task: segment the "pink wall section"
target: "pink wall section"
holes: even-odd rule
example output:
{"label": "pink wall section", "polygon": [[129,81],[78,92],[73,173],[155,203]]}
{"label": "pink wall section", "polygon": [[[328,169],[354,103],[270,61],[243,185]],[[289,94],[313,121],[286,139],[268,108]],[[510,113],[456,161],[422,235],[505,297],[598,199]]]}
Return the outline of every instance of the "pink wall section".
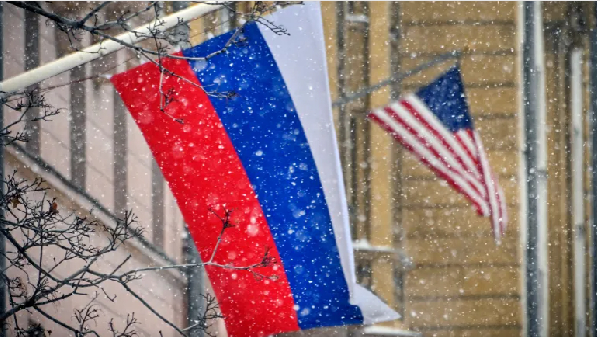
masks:
{"label": "pink wall section", "polygon": [[[103,77],[95,82],[91,80],[86,81],[86,178],[85,191],[112,213],[114,209],[114,118],[113,86]],[[122,168],[126,174],[128,193],[127,209],[134,209],[147,240],[152,241],[152,212],[151,157],[148,147],[134,122],[127,115],[127,166]],[[71,179],[70,108],[70,90],[68,84],[46,94],[47,103],[59,108],[65,108],[62,113],[41,124],[40,140],[41,144],[40,157],[66,178]],[[186,279],[181,275],[176,277],[169,274],[147,273],[136,286],[139,293],[164,315],[183,326],[186,312],[183,292]],[[5,4],[3,17],[4,65],[5,79],[24,72],[24,14],[21,9]],[[143,336],[157,333],[161,328],[165,336],[175,336],[146,309],[117,287],[108,289],[118,296],[115,303],[100,298],[99,304],[106,315],[99,320],[98,325],[107,324],[107,317],[115,317],[116,321],[133,310],[140,321],[139,330]],[[183,219],[169,190],[165,185],[164,206],[164,245],[159,248],[175,261],[182,262]],[[113,258],[102,262],[107,269],[129,253],[134,256],[128,268],[168,263],[147,249],[140,249],[129,245]],[[40,65],[55,60],[57,41],[54,28],[40,18]],[[61,204],[77,211],[85,211],[90,202],[76,193],[51,184],[56,196],[61,199]],[[24,176],[32,178],[39,174],[25,166],[21,157],[7,154],[6,173],[18,167]],[[72,319],[72,309],[81,305],[89,299],[81,298],[63,302],[56,308],[67,322]],[[67,72],[42,82],[42,88],[69,83],[70,77]],[[15,113],[4,108],[4,124],[9,123],[17,117]],[[52,329],[53,324],[33,314],[34,319],[39,319],[46,328]],[[112,62],[111,69],[117,64],[116,57],[106,57],[103,62]],[[126,57],[122,52],[117,58],[122,60]],[[44,177],[48,174],[41,172],[40,176]],[[67,273],[67,269],[56,273]],[[21,126],[14,131],[23,130]]]}

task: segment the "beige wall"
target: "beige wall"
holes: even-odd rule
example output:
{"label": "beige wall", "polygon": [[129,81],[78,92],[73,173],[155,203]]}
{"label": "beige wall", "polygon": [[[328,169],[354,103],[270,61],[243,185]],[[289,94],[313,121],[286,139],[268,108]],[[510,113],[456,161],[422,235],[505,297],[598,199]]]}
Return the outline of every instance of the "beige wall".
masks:
{"label": "beige wall", "polygon": [[[120,326],[124,317],[128,314],[134,313],[140,324],[136,328],[142,336],[154,336],[159,329],[164,331],[166,336],[175,336],[170,328],[158,320],[138,301],[116,283],[106,282],[103,286],[107,293],[116,297],[111,301],[101,295],[95,302],[96,306],[103,312],[97,320],[98,331],[105,331],[111,318],[114,318],[115,326]],[[185,284],[185,280],[182,275],[176,272],[162,272],[160,273],[146,273],[142,279],[131,283],[131,288],[168,319],[183,324],[182,291]],[[75,193],[52,175],[47,173],[38,174],[33,171],[40,169],[33,162],[16,151],[8,150],[6,160],[6,168],[11,170],[18,169],[18,177],[32,180],[36,177],[43,177],[51,189],[50,198],[54,197],[62,213],[73,211],[79,214],[89,216],[90,203],[82,202]],[[98,262],[94,269],[100,272],[108,272],[113,269],[128,256],[133,256],[123,267],[125,271],[152,265],[169,263],[164,259],[135,242],[132,242],[116,252],[106,256]],[[90,301],[90,297],[82,296],[75,296],[67,300],[61,301],[55,304],[44,306],[43,309],[53,314],[58,318],[70,324],[76,324],[72,311],[82,307]],[[27,319],[40,322],[45,329],[61,333],[61,328],[37,314],[22,313],[19,317],[21,326],[26,325]],[[56,277],[65,277],[70,273],[82,267],[81,263],[74,260],[55,271]],[[96,211],[91,218],[109,225],[113,222],[105,213]],[[90,237],[90,244],[95,245],[104,244],[102,235]],[[60,252],[46,248],[44,256],[60,256]],[[8,273],[12,276],[20,275],[13,270]],[[9,328],[9,336],[13,336],[13,330]],[[31,272],[29,277],[35,277],[36,272]],[[90,296],[95,292],[89,291]],[[45,260],[47,264],[51,260]],[[12,246],[8,245],[9,251]]]}

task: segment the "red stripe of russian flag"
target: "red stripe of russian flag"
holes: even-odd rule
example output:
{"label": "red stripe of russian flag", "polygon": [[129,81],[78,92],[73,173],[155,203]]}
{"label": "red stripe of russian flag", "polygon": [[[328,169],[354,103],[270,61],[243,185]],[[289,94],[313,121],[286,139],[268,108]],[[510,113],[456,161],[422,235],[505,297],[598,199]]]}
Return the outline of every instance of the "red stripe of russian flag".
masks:
{"label": "red stripe of russian flag", "polygon": [[[245,224],[225,231],[220,247],[214,258],[214,262],[239,266],[246,266],[259,262],[265,251],[265,247],[270,247],[270,253],[277,261],[281,260],[258,201],[234,148],[209,99],[186,61],[173,59],[163,59],[166,68],[198,86],[182,84],[183,80],[165,75],[163,83],[164,89],[176,88],[177,99],[168,108],[167,113],[186,122],[181,125],[159,110],[160,100],[157,88],[161,74],[152,62],[112,77],[112,81],[143,134],[175,197],[197,246],[203,261],[209,261],[222,226],[222,222],[207,209],[206,205],[212,205],[217,213],[224,214],[223,204],[236,205],[232,217],[233,224]],[[219,286],[214,288],[222,312],[227,318],[229,336],[257,336],[274,331],[293,331],[299,329],[294,303],[285,272],[281,265],[256,270],[265,275],[274,275],[278,280],[265,279],[258,282],[250,272],[207,266],[206,271],[211,280],[218,280]],[[252,240],[248,240],[247,224],[254,224]],[[230,289],[242,289],[237,292]]]}

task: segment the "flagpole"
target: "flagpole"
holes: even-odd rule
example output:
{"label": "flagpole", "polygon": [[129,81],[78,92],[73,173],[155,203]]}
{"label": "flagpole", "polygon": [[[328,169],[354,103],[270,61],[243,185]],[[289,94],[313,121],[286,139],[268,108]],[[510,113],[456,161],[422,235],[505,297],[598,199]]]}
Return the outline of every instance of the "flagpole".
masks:
{"label": "flagpole", "polygon": [[462,51],[450,51],[452,52],[445,53],[430,61],[422,64],[414,68],[394,76],[393,76],[374,85],[363,89],[357,92],[344,96],[332,103],[333,108],[338,107],[360,98],[364,97],[378,90],[383,87],[394,84],[399,83],[404,79],[445,61],[452,59],[458,58],[463,54]]}
{"label": "flagpole", "polygon": [[135,44],[148,38],[147,33],[150,29],[164,31],[171,29],[182,22],[188,22],[222,7],[222,5],[202,3],[188,8],[161,19],[161,25],[156,26],[152,23],[143,25],[132,31],[121,34],[115,37],[115,40],[106,40],[77,52],[68,55],[60,59],[48,63],[44,65],[13,77],[0,83],[0,97],[5,97],[12,93],[49,78],[89,62],[100,58],[106,55],[127,47],[123,44]]}

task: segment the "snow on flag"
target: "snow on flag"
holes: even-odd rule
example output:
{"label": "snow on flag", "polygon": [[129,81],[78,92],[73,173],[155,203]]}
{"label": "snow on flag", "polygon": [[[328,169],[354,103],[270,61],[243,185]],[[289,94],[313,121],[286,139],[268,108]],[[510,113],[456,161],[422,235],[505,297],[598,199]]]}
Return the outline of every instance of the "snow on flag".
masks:
{"label": "snow on flag", "polygon": [[[265,26],[249,23],[228,50],[206,60],[163,59],[164,66],[180,77],[164,74],[162,92],[174,92],[175,100],[161,113],[160,73],[156,65],[150,62],[114,76],[111,80],[144,136],[174,195],[203,260],[209,262],[223,223],[211,211],[223,216],[226,209],[230,210],[233,227],[225,231],[213,262],[220,265],[245,266],[262,261],[266,247],[278,263],[273,266],[256,268],[259,273],[275,277],[257,278],[251,272],[211,266],[206,267],[230,336],[262,336],[317,327],[375,323],[398,318],[397,314],[374,295],[356,283],[348,217],[331,111],[320,8],[318,2],[285,8],[273,14],[268,20],[285,26],[291,36],[275,34]],[[181,52],[185,57],[198,58],[220,51],[234,33],[229,32]],[[183,124],[174,122],[173,118],[181,119]]]}
{"label": "snow on flag", "polygon": [[503,192],[491,170],[480,138],[473,125],[469,113],[459,68],[455,66],[428,85],[422,88],[415,94],[410,94],[387,106],[370,112],[368,116],[392,135],[434,172],[467,198],[482,216],[490,216],[494,236],[498,243],[506,228],[507,211]]}

